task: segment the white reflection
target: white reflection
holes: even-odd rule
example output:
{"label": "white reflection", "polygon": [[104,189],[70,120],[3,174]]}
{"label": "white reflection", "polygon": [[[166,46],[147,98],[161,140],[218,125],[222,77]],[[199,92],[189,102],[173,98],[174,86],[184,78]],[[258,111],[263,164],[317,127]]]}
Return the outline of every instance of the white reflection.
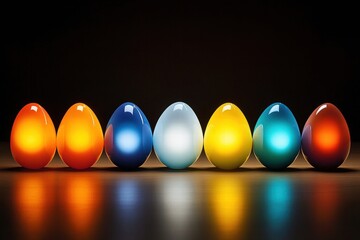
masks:
{"label": "white reflection", "polygon": [[84,108],[84,106],[82,105],[78,105],[76,109],[79,111],[83,112]]}
{"label": "white reflection", "polygon": [[37,106],[32,105],[30,109],[31,110],[37,112],[38,108]]}
{"label": "white reflection", "polygon": [[191,233],[194,219],[195,211],[194,191],[194,187],[190,179],[186,176],[169,176],[165,178],[167,179],[162,179],[160,192],[162,197],[161,202],[165,219],[166,225],[171,227],[171,229],[167,228],[163,229],[169,234],[172,239],[175,235],[178,239],[182,239],[186,238],[186,235]]}
{"label": "white reflection", "polygon": [[179,110],[183,110],[184,105],[181,103],[179,103],[174,106],[174,110],[173,111]]}
{"label": "white reflection", "polygon": [[231,110],[232,106],[231,108],[231,104],[228,104],[223,107],[222,112],[226,112],[225,111]]}
{"label": "white reflection", "polygon": [[133,114],[134,107],[130,105],[126,105],[124,109],[124,112],[128,112],[132,114]]}
{"label": "white reflection", "polygon": [[268,114],[270,114],[274,112],[279,112],[280,111],[279,108],[279,104],[277,104],[273,106],[270,110]]}
{"label": "white reflection", "polygon": [[316,115],[324,109],[327,108],[327,104],[323,104],[323,106],[322,104],[316,112]]}

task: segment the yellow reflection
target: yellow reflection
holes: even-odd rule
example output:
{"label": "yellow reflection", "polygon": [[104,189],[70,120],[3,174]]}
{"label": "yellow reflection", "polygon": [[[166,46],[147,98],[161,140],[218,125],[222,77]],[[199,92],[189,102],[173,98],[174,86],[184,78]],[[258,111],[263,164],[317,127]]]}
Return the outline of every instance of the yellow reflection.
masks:
{"label": "yellow reflection", "polygon": [[36,239],[42,239],[48,228],[49,220],[49,215],[52,211],[52,206],[54,203],[54,189],[51,187],[47,187],[53,180],[52,175],[44,173],[24,173],[26,174],[19,175],[15,178],[14,197],[14,207],[19,224],[18,223],[19,229],[18,233],[27,238]]}
{"label": "yellow reflection", "polygon": [[76,173],[69,175],[63,180],[65,188],[64,191],[64,203],[67,216],[70,227],[75,232],[77,237],[87,239],[93,237],[93,231],[96,227],[97,221],[99,217],[102,201],[102,190],[98,176],[93,174],[85,173],[83,174]]}
{"label": "yellow reflection", "polygon": [[246,191],[243,184],[240,179],[236,178],[232,175],[223,175],[213,179],[211,183],[210,190],[210,200],[211,206],[213,213],[213,218],[217,226],[218,230],[221,234],[221,238],[224,239],[232,238],[236,232],[244,230],[244,222],[246,215]]}

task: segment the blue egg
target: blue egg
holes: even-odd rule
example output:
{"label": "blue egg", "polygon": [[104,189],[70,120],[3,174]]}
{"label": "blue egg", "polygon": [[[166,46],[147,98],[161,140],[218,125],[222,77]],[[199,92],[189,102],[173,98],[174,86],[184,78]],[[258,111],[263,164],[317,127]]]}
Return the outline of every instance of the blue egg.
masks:
{"label": "blue egg", "polygon": [[263,165],[270,169],[277,170],[283,169],[289,166],[296,158],[299,152],[301,144],[301,138],[299,128],[296,119],[288,107],[281,103],[273,103],[263,111],[259,118],[254,129],[253,136],[253,150],[256,157]]}
{"label": "blue egg", "polygon": [[203,145],[203,132],[199,121],[195,113],[190,106],[182,102],[176,102],[169,106],[162,114],[158,120],[154,130],[153,140],[154,144],[154,150],[159,160],[168,167],[174,169],[183,169],[188,167],[197,160],[201,153]]}
{"label": "blue egg", "polygon": [[150,154],[152,149],[152,131],[149,123],[146,117],[139,107],[132,103],[126,102],[119,106],[114,112],[107,125],[105,133],[105,151],[109,159],[117,166],[124,169],[134,169],[139,167],[146,161]]}

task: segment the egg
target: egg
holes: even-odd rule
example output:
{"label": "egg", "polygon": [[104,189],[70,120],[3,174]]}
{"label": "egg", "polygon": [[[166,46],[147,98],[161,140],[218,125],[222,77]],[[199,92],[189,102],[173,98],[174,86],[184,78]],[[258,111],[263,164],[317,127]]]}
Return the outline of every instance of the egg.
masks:
{"label": "egg", "polygon": [[105,133],[105,151],[109,159],[117,166],[123,169],[135,169],[142,165],[148,158],[152,150],[152,131],[149,123],[145,115],[138,106],[130,102],[126,102],[119,106],[112,115],[107,125]]}
{"label": "egg", "polygon": [[279,103],[273,103],[263,111],[256,123],[253,134],[253,150],[256,157],[263,165],[272,170],[278,170],[286,168],[296,159],[300,150],[301,142],[300,131],[296,120],[290,109],[285,104]]}
{"label": "egg", "polygon": [[62,119],[57,132],[57,147],[59,155],[65,164],[75,169],[85,169],[90,167],[95,164],[102,154],[104,142],[102,129],[99,121],[94,112],[86,104],[80,103],[76,103],[69,108]]}
{"label": "egg", "polygon": [[154,150],[158,158],[163,164],[172,169],[183,169],[188,167],[194,163],[197,160],[201,153],[203,145],[203,135],[200,123],[195,113],[189,105],[183,102],[177,102],[172,104],[162,113],[155,126],[153,138]]}
{"label": "egg", "polygon": [[334,105],[330,103],[324,103],[315,109],[309,117],[304,126],[302,133],[302,153],[305,159],[315,168],[323,170],[331,170],[340,166],[347,158],[350,152],[351,142],[349,129],[345,119],[340,110]]}
{"label": "egg", "polygon": [[204,136],[204,148],[206,156],[211,163],[218,168],[226,170],[236,169],[242,165],[249,157],[252,147],[252,138],[250,128],[247,119],[239,108],[234,103],[225,103],[218,107],[212,115],[207,125]]}
{"label": "egg", "polygon": [[14,121],[11,132],[10,143],[11,152],[14,159],[23,167],[31,169],[38,169],[47,165],[53,158],[56,151],[56,133],[54,125],[49,115],[43,107],[36,103],[29,103],[23,107],[17,115]]}

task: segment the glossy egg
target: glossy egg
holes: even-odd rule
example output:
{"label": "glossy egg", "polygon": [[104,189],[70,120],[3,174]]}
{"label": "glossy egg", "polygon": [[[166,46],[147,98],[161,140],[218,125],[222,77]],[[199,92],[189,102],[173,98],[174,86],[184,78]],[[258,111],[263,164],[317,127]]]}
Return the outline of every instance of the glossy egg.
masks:
{"label": "glossy egg", "polygon": [[347,158],[350,151],[351,142],[349,129],[344,117],[338,108],[334,105],[330,103],[324,103],[314,110],[306,122],[303,129],[302,136],[302,153],[306,160],[314,167],[318,169],[327,170],[335,169],[343,163]]}
{"label": "glossy egg", "polygon": [[196,161],[201,153],[203,145],[203,135],[200,123],[195,113],[190,106],[182,102],[177,102],[172,104],[162,113],[155,126],[153,138],[154,150],[159,160],[168,167],[174,169],[183,169],[188,167]]}
{"label": "glossy egg", "polygon": [[211,117],[207,125],[204,136],[204,150],[209,161],[218,168],[228,170],[235,169],[241,166],[248,158],[251,152],[252,146],[252,138],[250,128],[247,119],[239,108],[235,105],[231,103],[226,103],[218,107]]}
{"label": "glossy egg", "polygon": [[12,127],[10,141],[11,152],[14,159],[23,167],[31,169],[38,169],[45,166],[53,159],[56,149],[56,133],[54,125],[49,115],[43,107],[36,103],[29,103],[22,108],[16,117]]}
{"label": "glossy egg", "polygon": [[59,155],[64,162],[65,163],[72,168],[77,169],[85,169],[91,167],[98,160],[102,153],[104,144],[102,128],[94,112],[86,105],[82,103],[77,103],[72,105],[65,114],[59,126],[57,134],[57,147]]}
{"label": "glossy egg", "polygon": [[105,135],[105,151],[108,157],[114,164],[123,169],[134,169],[139,167],[146,161],[150,154],[152,149],[152,131],[149,123],[145,115],[138,106],[130,102],[126,102],[118,107],[112,115],[107,125]]}
{"label": "glossy egg", "polygon": [[253,150],[256,157],[263,165],[270,169],[277,170],[283,169],[289,166],[297,157],[301,146],[301,140],[300,131],[296,120],[290,109],[285,105],[281,103],[273,103],[265,109],[259,118],[255,126],[253,134]]}

